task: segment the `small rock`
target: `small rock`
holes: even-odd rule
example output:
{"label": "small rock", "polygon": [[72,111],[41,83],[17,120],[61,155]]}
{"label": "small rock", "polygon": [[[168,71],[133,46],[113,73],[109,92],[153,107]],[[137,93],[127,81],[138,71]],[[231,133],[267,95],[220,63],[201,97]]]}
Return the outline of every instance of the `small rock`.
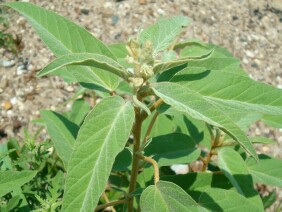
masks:
{"label": "small rock", "polygon": [[12,98],[11,97],[10,101],[12,105],[15,105],[17,102],[17,97],[16,96]]}
{"label": "small rock", "polygon": [[11,118],[12,116],[13,118],[14,114],[12,110],[8,110],[7,113],[7,117]]}
{"label": "small rock", "polygon": [[9,110],[12,108],[12,105],[10,101],[7,101],[3,103],[3,106],[4,110],[8,111]]}
{"label": "small rock", "polygon": [[246,53],[247,56],[251,58],[254,58],[255,56],[255,54],[251,51],[247,50]]}
{"label": "small rock", "polygon": [[147,4],[147,0],[139,0],[139,2],[138,0],[139,4],[143,5]]}
{"label": "small rock", "polygon": [[1,79],[0,88],[5,89],[8,85],[9,83],[7,78],[5,77],[4,77]]}
{"label": "small rock", "polygon": [[81,13],[85,15],[88,15],[90,11],[91,10],[87,9],[84,8],[80,10]]}
{"label": "small rock", "polygon": [[2,64],[3,67],[7,68],[11,67],[15,65],[15,61],[13,60],[9,61],[3,61]]}
{"label": "small rock", "polygon": [[27,71],[24,67],[23,65],[22,65],[18,67],[17,70],[17,75],[21,75],[25,72],[27,72]]}
{"label": "small rock", "polygon": [[111,18],[112,20],[112,24],[114,24],[114,25],[118,23],[119,19],[119,16],[115,15],[114,14]]}

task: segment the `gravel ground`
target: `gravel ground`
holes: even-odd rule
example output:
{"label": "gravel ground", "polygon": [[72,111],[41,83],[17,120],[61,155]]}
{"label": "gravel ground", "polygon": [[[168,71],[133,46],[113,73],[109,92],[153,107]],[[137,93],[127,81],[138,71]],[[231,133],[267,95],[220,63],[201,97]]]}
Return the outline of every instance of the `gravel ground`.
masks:
{"label": "gravel ground", "polygon": [[[166,0],[138,0],[110,1],[98,0],[94,1],[88,0],[62,0],[58,1],[30,0],[30,2],[55,11],[62,15],[67,17],[82,25],[105,43],[115,43],[127,40],[129,36],[134,36],[141,29],[155,22],[159,17],[175,15],[181,13],[191,18],[193,21],[183,34],[183,38],[197,38],[207,42],[211,42],[222,46],[226,48],[242,61],[242,65],[252,78],[278,87],[282,89],[282,64],[281,60],[282,50],[282,0],[276,0]],[[22,137],[23,126],[33,132],[37,128],[29,122],[35,118],[39,117],[39,110],[48,108],[55,109],[61,106],[64,101],[74,94],[77,85],[68,85],[59,78],[55,77],[36,79],[34,74],[54,58],[52,53],[46,48],[24,18],[19,16],[15,13],[11,13],[10,19],[11,26],[9,32],[19,35],[22,39],[23,49],[17,58],[1,49],[0,70],[0,104],[0,141],[13,136]],[[277,141],[276,145],[261,147],[258,151],[282,158],[282,131],[277,129],[271,129],[260,123],[251,127],[250,133],[254,135],[261,135],[269,137]],[[282,202],[282,195],[280,191],[280,199]]]}

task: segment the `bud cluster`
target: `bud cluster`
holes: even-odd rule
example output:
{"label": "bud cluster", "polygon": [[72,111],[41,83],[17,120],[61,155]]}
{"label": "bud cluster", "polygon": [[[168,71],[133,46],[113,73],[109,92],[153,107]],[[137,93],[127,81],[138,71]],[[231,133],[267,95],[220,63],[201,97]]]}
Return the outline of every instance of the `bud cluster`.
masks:
{"label": "bud cluster", "polygon": [[130,77],[129,79],[130,83],[134,88],[138,88],[141,87],[144,82],[149,78],[154,75],[153,68],[154,63],[153,52],[153,47],[152,42],[148,40],[142,45],[139,44],[136,40],[130,39],[127,43],[126,48],[129,54],[126,59],[128,63],[133,64],[134,64],[134,77]]}

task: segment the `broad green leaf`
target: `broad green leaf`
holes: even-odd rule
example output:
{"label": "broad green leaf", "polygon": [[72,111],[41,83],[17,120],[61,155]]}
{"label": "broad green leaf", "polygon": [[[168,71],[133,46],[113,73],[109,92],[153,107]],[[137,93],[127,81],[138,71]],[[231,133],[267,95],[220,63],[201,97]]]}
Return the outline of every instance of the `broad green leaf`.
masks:
{"label": "broad green leaf", "polygon": [[199,199],[199,204],[203,207],[207,208],[210,211],[225,211],[230,212],[249,211],[264,211],[262,206],[255,205],[253,204],[246,198],[234,191],[221,189],[219,188],[209,188],[204,191],[201,195]]}
{"label": "broad green leaf", "polygon": [[69,118],[70,120],[79,126],[83,121],[87,113],[89,112],[90,108],[90,104],[86,101],[82,99],[77,99],[74,103],[73,101],[71,112]]}
{"label": "broad green leaf", "polygon": [[257,192],[254,188],[253,185],[254,183],[252,178],[248,170],[248,168],[245,162],[238,152],[230,148],[223,148],[218,151],[218,165],[225,175],[230,181],[240,194],[248,198],[251,203],[259,208],[263,208],[262,202]]}
{"label": "broad green leaf", "polygon": [[[111,52],[103,43],[82,27],[74,23],[68,19],[57,14],[29,3],[19,2],[12,2],[3,4],[15,10],[25,17],[33,27],[44,42],[53,53],[58,57],[66,54],[75,53],[94,53],[104,55],[115,60],[115,56]],[[79,83],[89,83],[97,85],[109,91],[114,90],[118,84],[119,80],[115,75],[107,73],[107,76],[99,70],[98,71],[91,69],[88,67],[74,67],[70,67],[60,70],[61,75],[69,75],[69,72]],[[89,78],[83,78],[80,73],[87,74]],[[84,85],[89,87],[89,84]]]}
{"label": "broad green leaf", "polygon": [[180,33],[182,28],[188,25],[190,21],[187,17],[180,15],[179,16],[175,16],[170,18],[165,19],[161,19],[155,24],[145,29],[141,32],[139,36],[139,40],[141,44],[148,40],[152,42],[153,46],[153,55],[156,55],[157,53],[166,49]]}
{"label": "broad green leaf", "polygon": [[282,128],[282,115],[277,116],[265,115],[264,115],[261,120],[263,122],[267,124],[268,126],[276,128]]}
{"label": "broad green leaf", "polygon": [[112,171],[129,171],[131,166],[132,158],[132,154],[128,148],[125,148],[116,156],[115,161],[113,165]]}
{"label": "broad green leaf", "polygon": [[205,172],[193,172],[195,173],[191,173],[178,175],[165,176],[161,177],[161,180],[173,182],[179,186],[184,190],[189,193],[191,192],[189,191],[197,190],[202,191],[202,190],[207,188],[208,187],[213,187],[217,188],[228,189],[232,188],[232,185],[229,180],[225,176],[225,175],[220,174],[216,174]]}
{"label": "broad green leaf", "polygon": [[21,186],[33,179],[37,173],[36,171],[27,171],[23,170],[25,171],[0,171],[0,197],[1,197],[15,189],[17,189]]}
{"label": "broad green leaf", "polygon": [[179,43],[174,46],[174,50],[176,50],[181,49],[180,54],[181,55],[184,57],[185,56],[195,55],[199,55],[199,51],[203,52],[203,51],[207,50],[214,49],[213,57],[233,57],[233,55],[227,50],[219,46],[209,43],[205,43],[201,41],[196,39],[191,39],[193,40],[189,40],[182,42]]}
{"label": "broad green leaf", "polygon": [[59,57],[49,64],[37,74],[40,77],[49,74],[63,67],[71,65],[73,66],[76,65],[89,66],[95,68],[97,68],[102,71],[107,71],[112,73],[126,80],[128,75],[126,70],[114,60],[103,55],[101,55],[93,53],[76,53],[72,54],[69,54]]}
{"label": "broad green leaf", "polygon": [[187,86],[183,86],[175,83],[165,82],[160,83],[153,84],[153,89],[156,95],[163,99],[165,103],[170,105],[177,110],[186,114],[191,117],[208,123],[212,125],[220,128],[225,131],[229,134],[248,152],[255,158],[257,158],[254,148],[248,138],[245,134],[228,116],[225,112],[220,110],[212,104],[201,95],[195,91],[191,90]]}
{"label": "broad green leaf", "polygon": [[247,159],[246,163],[249,171],[253,178],[255,182],[263,183],[267,185],[277,186],[278,187],[282,187],[282,161],[281,159],[273,158],[270,157],[265,155],[259,155],[259,162],[254,161],[250,158]]}
{"label": "broad green leaf", "polygon": [[149,145],[145,148],[144,153],[147,156],[153,156],[153,159],[156,160],[159,166],[167,166],[175,164],[187,164],[197,160],[200,155],[201,150],[195,146],[195,144],[192,139],[188,136],[184,134],[180,133],[173,133],[151,138],[152,140]]}
{"label": "broad green leaf", "polygon": [[176,185],[170,182],[160,181],[155,185],[152,185],[146,188],[143,192],[141,196],[140,202],[141,210],[148,212],[158,212],[160,211],[165,212],[176,211],[174,212],[183,211],[207,211],[207,210],[198,205],[186,192]]}
{"label": "broad green leaf", "polygon": [[130,134],[134,119],[134,108],[130,102],[125,103],[125,102],[120,96],[116,96],[106,98],[96,105],[90,113],[86,117],[79,131],[75,144],[73,153],[68,166],[63,206],[63,211],[93,211],[97,204],[101,195],[105,188],[113,165],[116,157],[124,148]]}
{"label": "broad green leaf", "polygon": [[223,70],[209,70],[205,68],[191,67],[192,68],[187,68],[177,73],[171,80],[201,94],[208,101],[212,103],[214,102],[220,105],[237,108],[243,111],[261,113],[275,115],[282,115],[282,90],[269,85],[252,80],[249,77]]}
{"label": "broad green leaf", "polygon": [[64,163],[65,167],[67,167],[69,161],[72,153],[75,141],[79,127],[74,123],[70,121],[65,117],[64,116],[53,111],[43,110],[40,113],[42,118],[46,124],[48,133],[50,136],[57,152],[59,156],[62,160]]}

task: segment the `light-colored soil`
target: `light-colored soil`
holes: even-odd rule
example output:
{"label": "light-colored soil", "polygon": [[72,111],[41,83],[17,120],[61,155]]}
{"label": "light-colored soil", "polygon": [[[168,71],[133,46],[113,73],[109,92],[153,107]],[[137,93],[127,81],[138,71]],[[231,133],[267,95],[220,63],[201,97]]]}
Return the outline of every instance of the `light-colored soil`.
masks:
{"label": "light-colored soil", "polygon": [[[47,9],[53,10],[64,16],[68,17],[77,23],[82,25],[105,43],[114,43],[125,41],[130,37],[135,36],[139,30],[155,22],[159,17],[176,15],[181,13],[191,18],[194,22],[183,32],[183,38],[195,38],[220,45],[226,48],[242,61],[242,65],[249,74],[251,78],[282,88],[282,47],[282,0],[276,0],[179,0],[126,0],[122,1],[84,0],[30,0],[29,2],[34,3]],[[39,117],[39,110],[48,108],[55,109],[61,106],[63,102],[74,94],[76,86],[67,84],[57,77],[36,79],[33,75],[53,59],[53,55],[43,44],[24,18],[11,11],[9,32],[19,35],[22,39],[24,47],[18,58],[1,49],[0,70],[0,142],[11,136],[23,137],[22,128],[28,128],[32,133],[37,128],[29,122],[34,119]],[[276,145],[262,147],[257,150],[261,152],[282,158],[282,132],[277,129],[271,129],[259,123],[251,127],[251,134],[267,136],[277,141]],[[16,63],[8,68],[3,66],[3,62],[12,62]]]}

